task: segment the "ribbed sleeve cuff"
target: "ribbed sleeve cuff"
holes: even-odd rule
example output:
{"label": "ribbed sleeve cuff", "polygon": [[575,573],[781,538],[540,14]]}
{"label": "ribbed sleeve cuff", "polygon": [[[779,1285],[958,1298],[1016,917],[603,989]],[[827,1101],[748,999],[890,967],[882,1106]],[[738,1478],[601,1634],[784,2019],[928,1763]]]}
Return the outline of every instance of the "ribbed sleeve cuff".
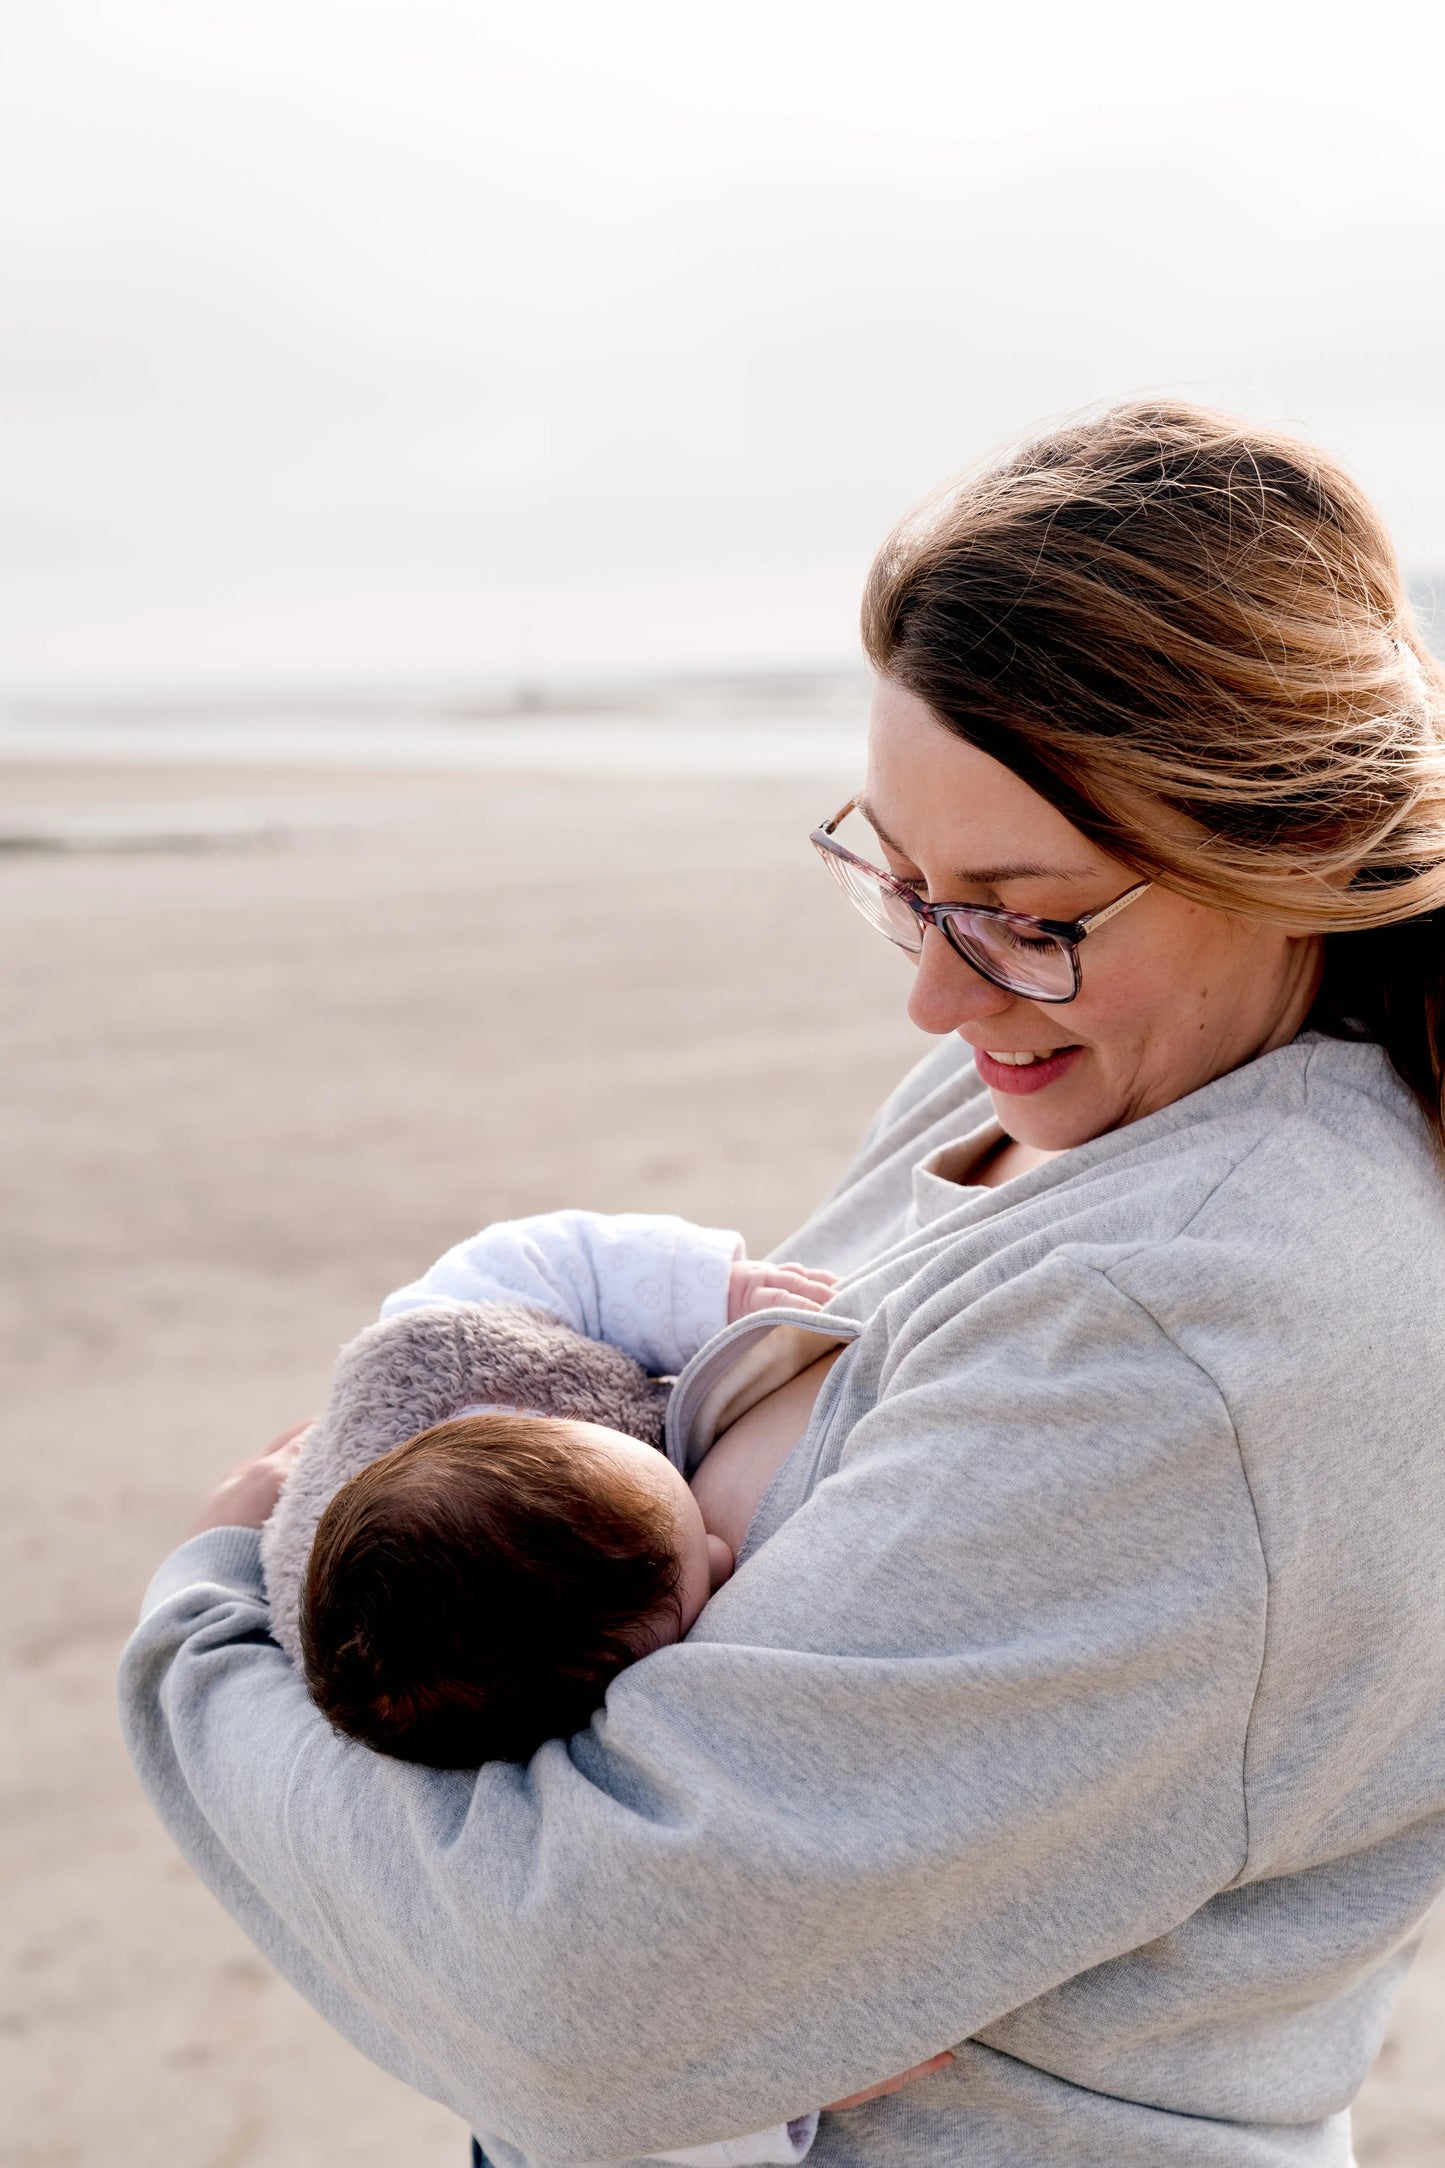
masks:
{"label": "ribbed sleeve cuff", "polygon": [[729,1272],[734,1261],[746,1253],[742,1236],[735,1230],[689,1226],[672,1246],[670,1308],[675,1357],[680,1368],[728,1324]]}
{"label": "ribbed sleeve cuff", "polygon": [[264,1600],[265,1591],[260,1558],[260,1530],[242,1527],[218,1527],[189,1539],[166,1559],[151,1580],[141,1604],[142,1619],[181,1590],[201,1584],[213,1584]]}

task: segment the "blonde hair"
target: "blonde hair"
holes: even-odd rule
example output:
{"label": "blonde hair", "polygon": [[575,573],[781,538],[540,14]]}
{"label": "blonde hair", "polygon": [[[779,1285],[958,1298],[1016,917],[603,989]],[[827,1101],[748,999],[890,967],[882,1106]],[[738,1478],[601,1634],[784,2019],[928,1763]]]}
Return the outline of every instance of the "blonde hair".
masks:
{"label": "blonde hair", "polygon": [[926,702],[943,722],[1015,771],[1129,868],[1201,903],[1327,937],[1325,981],[1312,1023],[1341,1035],[1379,1039],[1442,1132],[1445,939],[1427,916],[1445,904],[1445,677],[1416,629],[1391,541],[1369,500],[1331,458],[1304,442],[1184,403],[1131,403],[1050,433],[932,499],[889,537],[869,573],[863,608],[863,639],[874,666]]}

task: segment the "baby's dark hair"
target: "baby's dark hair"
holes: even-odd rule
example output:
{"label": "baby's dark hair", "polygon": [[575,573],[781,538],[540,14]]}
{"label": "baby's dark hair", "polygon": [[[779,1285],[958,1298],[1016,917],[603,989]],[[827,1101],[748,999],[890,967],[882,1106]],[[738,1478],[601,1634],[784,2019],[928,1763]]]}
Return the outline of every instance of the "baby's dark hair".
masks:
{"label": "baby's dark hair", "polygon": [[368,1465],[337,1492],[321,1517],[310,1556],[300,1622],[305,1674],[313,1699],[337,1728],[380,1752],[437,1767],[473,1768],[493,1759],[524,1760],[549,1737],[568,1736],[586,1724],[616,1673],[655,1644],[658,1620],[679,1607],[682,1570],[667,1505],[577,1437],[575,1425],[545,1415],[493,1413],[461,1417],[432,1427]]}

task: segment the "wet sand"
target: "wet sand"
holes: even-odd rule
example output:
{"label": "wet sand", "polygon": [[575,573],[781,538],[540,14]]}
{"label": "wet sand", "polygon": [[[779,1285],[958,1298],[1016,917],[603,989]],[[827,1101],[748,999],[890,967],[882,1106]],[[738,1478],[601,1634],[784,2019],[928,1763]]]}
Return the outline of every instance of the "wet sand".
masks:
{"label": "wet sand", "polygon": [[[369,2068],[278,1981],[179,1861],[139,1798],[115,1731],[111,1680],[143,1583],[220,1470],[317,1402],[335,1346],[459,1231],[497,1216],[563,1204],[667,1210],[743,1226],[755,1251],[780,1238],[836,1176],[870,1111],[923,1045],[900,1014],[904,967],[830,898],[803,839],[847,780],[625,780],[16,766],[0,769],[0,811],[58,834],[57,810],[87,808],[80,848],[0,850],[0,919],[14,1024],[4,1078],[6,1363],[12,1414],[3,1580],[13,1745],[7,1755],[0,2168],[464,2168],[465,2137],[455,2119]],[[1365,2168],[1436,2168],[1445,2157],[1445,1928],[1412,1977],[1357,2119]]]}

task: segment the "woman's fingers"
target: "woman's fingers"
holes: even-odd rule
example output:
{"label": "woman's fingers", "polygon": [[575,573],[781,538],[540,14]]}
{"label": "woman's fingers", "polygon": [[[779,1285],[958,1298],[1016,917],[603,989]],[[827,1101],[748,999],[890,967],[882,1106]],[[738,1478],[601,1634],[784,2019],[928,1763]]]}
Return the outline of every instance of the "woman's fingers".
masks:
{"label": "woman's fingers", "polygon": [[300,1448],[300,1441],[305,1433],[313,1426],[316,1418],[310,1416],[290,1426],[276,1437],[264,1450],[262,1458],[283,1451],[288,1447],[293,1448],[291,1456],[293,1459]]}
{"label": "woman's fingers", "polygon": [[271,1442],[264,1452],[234,1467],[208,1498],[188,1532],[192,1536],[216,1527],[239,1526],[259,1528],[269,1519],[290,1468],[300,1450],[303,1435],[311,1426],[312,1418],[292,1426]]}
{"label": "woman's fingers", "polygon": [[829,2105],[823,2112],[840,2112],[898,2092],[907,2085],[931,2075],[951,2064],[955,2059],[952,2051],[944,2051],[921,2064],[871,2087]]}

